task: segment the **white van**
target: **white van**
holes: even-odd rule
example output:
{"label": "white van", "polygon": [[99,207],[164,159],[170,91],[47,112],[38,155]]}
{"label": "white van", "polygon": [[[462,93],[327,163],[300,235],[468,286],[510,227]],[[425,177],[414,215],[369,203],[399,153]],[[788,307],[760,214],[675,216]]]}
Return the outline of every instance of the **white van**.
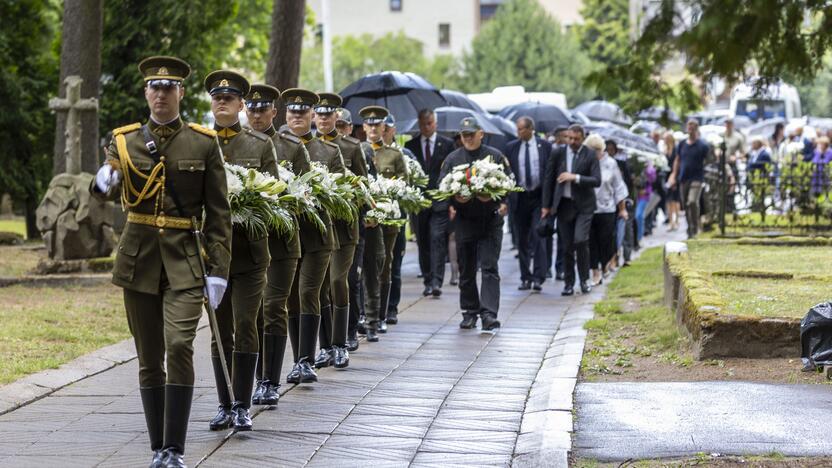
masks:
{"label": "white van", "polygon": [[478,104],[484,109],[489,112],[498,113],[504,108],[508,106],[525,102],[537,102],[555,105],[565,109],[567,107],[566,98],[563,93],[549,92],[526,92],[523,86],[504,86],[495,88],[491,93],[482,93],[468,94],[469,98]]}
{"label": "white van", "polygon": [[802,117],[800,97],[795,87],[784,83],[770,85],[758,92],[752,82],[738,85],[732,90],[730,108],[730,115],[747,117],[754,122],[780,117],[788,120]]}

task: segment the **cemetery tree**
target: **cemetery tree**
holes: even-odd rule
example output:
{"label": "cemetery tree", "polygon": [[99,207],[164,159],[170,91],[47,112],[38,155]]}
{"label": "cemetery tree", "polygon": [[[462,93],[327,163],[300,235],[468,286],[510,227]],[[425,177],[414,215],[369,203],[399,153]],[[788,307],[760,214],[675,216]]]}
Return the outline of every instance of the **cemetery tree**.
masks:
{"label": "cemetery tree", "polygon": [[[269,47],[268,61],[265,74],[265,82],[282,90],[297,87],[300,71],[300,64],[306,13],[306,0],[274,0],[273,4],[271,32]],[[278,126],[285,122],[285,114],[281,105],[276,117]]]}

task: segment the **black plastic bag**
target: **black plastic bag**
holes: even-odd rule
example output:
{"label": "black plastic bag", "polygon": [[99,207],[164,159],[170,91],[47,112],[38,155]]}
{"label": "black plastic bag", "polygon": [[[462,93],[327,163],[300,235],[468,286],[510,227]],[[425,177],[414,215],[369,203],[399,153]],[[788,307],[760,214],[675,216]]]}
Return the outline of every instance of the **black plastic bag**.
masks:
{"label": "black plastic bag", "polygon": [[827,302],[814,305],[801,321],[800,332],[802,361],[804,371],[815,371],[820,367],[826,365],[832,365],[832,303]]}

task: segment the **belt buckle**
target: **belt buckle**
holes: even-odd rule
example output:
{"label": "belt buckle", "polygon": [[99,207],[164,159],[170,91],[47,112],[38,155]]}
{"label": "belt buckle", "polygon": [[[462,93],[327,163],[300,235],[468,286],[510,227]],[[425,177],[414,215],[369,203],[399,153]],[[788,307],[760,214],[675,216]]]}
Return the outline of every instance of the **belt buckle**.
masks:
{"label": "belt buckle", "polygon": [[160,228],[164,228],[167,223],[166,220],[165,215],[160,215],[156,217],[155,221],[155,225]]}

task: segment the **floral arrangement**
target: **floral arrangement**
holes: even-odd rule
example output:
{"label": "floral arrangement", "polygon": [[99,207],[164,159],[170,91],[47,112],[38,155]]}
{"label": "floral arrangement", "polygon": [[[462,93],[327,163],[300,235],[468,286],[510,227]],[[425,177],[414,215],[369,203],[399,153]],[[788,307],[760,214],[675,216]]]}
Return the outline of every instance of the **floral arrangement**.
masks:
{"label": "floral arrangement", "polygon": [[421,189],[410,185],[403,179],[387,178],[380,176],[370,181],[371,188],[371,192],[385,195],[389,199],[398,202],[399,207],[406,212],[411,213],[416,213],[431,206],[431,201],[425,198]]}
{"label": "floral arrangement", "polygon": [[426,188],[429,182],[429,178],[422,168],[421,164],[413,158],[405,157],[406,162],[409,174],[409,184],[421,188]]}
{"label": "floral arrangement", "polygon": [[251,238],[261,238],[267,236],[271,229],[282,235],[294,232],[295,228],[295,219],[290,209],[291,205],[282,196],[288,189],[287,183],[272,176],[253,169],[247,169],[237,165],[225,164],[225,169],[228,197],[231,210],[232,224],[238,225],[245,229]]}
{"label": "floral arrangement", "polygon": [[332,218],[349,222],[356,221],[358,214],[357,204],[351,202],[354,196],[352,186],[343,179],[341,174],[330,173],[324,165],[318,162],[312,162],[310,170],[298,178],[308,184],[312,190],[312,194],[318,202],[319,207],[329,213]]}
{"label": "floral arrangement", "polygon": [[466,198],[477,196],[485,196],[495,200],[503,199],[509,192],[522,192],[522,188],[517,186],[513,175],[506,174],[503,164],[495,163],[493,157],[489,155],[470,164],[457,165],[440,181],[438,189],[429,191],[430,195],[437,201],[447,200],[457,195]]}
{"label": "floral arrangement", "polygon": [[659,153],[648,152],[632,148],[623,145],[619,147],[626,153],[627,153],[633,167],[635,173],[640,174],[644,168],[651,164],[658,171],[671,171],[667,157]]}
{"label": "floral arrangement", "polygon": [[365,213],[365,220],[369,223],[401,227],[407,220],[403,219],[399,203],[394,197],[397,184],[390,183],[393,179],[387,179],[381,176],[375,177],[371,175],[369,178],[369,184],[368,189],[372,199],[371,209]]}

